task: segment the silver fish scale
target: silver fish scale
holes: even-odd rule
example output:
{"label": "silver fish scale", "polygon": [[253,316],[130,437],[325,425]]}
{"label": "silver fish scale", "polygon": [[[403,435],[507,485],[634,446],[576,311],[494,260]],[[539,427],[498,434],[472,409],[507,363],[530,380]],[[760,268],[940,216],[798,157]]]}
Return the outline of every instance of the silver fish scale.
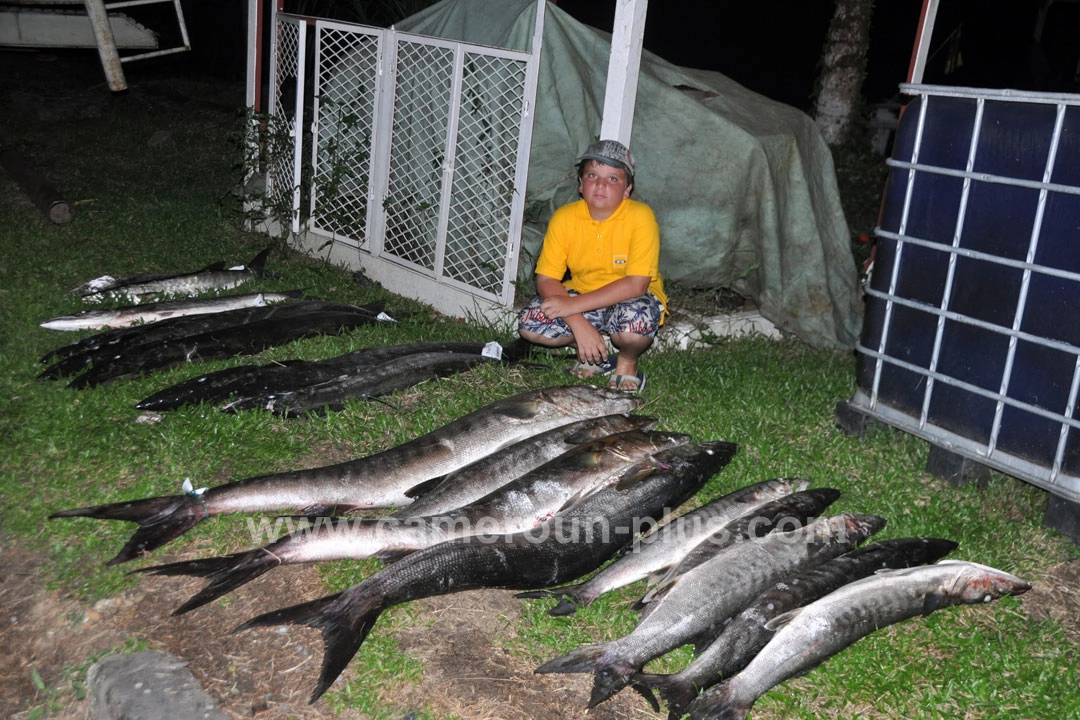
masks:
{"label": "silver fish scale", "polygon": [[129,285],[84,296],[84,302],[96,303],[106,299],[123,299],[136,304],[161,296],[194,295],[211,290],[225,290],[232,289],[251,279],[254,275],[249,269],[227,270],[201,273]]}
{"label": "silver fish scale", "polygon": [[576,448],[550,461],[464,508],[446,513],[449,518],[464,518],[473,526],[483,518],[497,519],[501,522],[515,521],[515,532],[535,525],[559,511],[565,504],[579,501],[617,479],[620,473],[644,458],[671,447],[687,444],[690,440],[689,435],[651,431],[629,430]]}
{"label": "silver fish scale", "polygon": [[[649,661],[691,640],[715,624],[735,614],[765,589],[783,577],[812,563],[819,563],[846,552],[867,537],[870,529],[849,514],[820,519],[800,530],[770,534],[762,538],[726,548],[711,559],[682,576],[657,600],[646,608],[646,614],[630,634],[614,642],[604,659],[617,658],[617,663],[636,670]],[[803,532],[821,541],[812,546],[800,538]]]}
{"label": "silver fish scale", "polygon": [[[559,557],[566,556],[563,565],[574,568],[573,558],[591,553],[589,542],[563,542],[559,532],[553,530],[542,543],[518,533],[512,536],[500,535],[488,542],[459,539],[424,549],[388,566],[366,580],[346,590],[336,603],[337,607],[359,604],[366,598],[378,597],[384,607],[407,601],[462,589],[485,587],[526,588],[536,584],[524,578],[529,572],[521,563],[540,566],[550,563],[549,571],[555,576],[564,573],[559,568]],[[693,475],[697,475],[696,488],[703,482],[702,469],[706,467],[710,477],[721,465],[705,457],[720,455],[709,449],[710,443],[681,445],[661,453],[660,458],[671,459],[672,468],[661,470],[625,491],[606,490],[591,497],[562,517],[574,527],[574,519],[588,518],[613,528],[630,527],[637,518],[654,516],[659,508],[684,498],[672,497],[673,490]],[[596,546],[617,543],[622,536],[619,532],[593,534],[591,542]],[[549,582],[560,582],[559,576]]]}
{"label": "silver fish scale", "polygon": [[68,331],[89,329],[122,328],[139,323],[143,324],[173,317],[188,316],[221,312],[240,308],[264,306],[271,303],[286,301],[297,295],[297,292],[283,293],[265,292],[191,300],[178,300],[101,310],[92,310],[70,315],[57,317],[40,324],[43,328],[55,330]]}
{"label": "silver fish scale", "polygon": [[782,613],[798,607],[848,583],[869,576],[878,569],[900,567],[934,561],[953,548],[956,544],[930,539],[908,538],[881,542],[859,548],[801,572],[786,582],[778,582],[732,619],[714,641],[684,669],[672,676],[672,680],[689,687],[708,687],[748,663],[767,642],[773,633],[765,625]]}
{"label": "silver fish scale", "polygon": [[640,580],[674,565],[702,540],[737,518],[772,500],[806,487],[806,481],[799,479],[777,478],[748,486],[729,493],[673,520],[639,541],[625,554],[584,583],[564,590],[563,594],[572,598],[580,604],[587,605],[604,593]]}
{"label": "silver fish scale", "polygon": [[524,392],[490,404],[410,441],[365,457],[328,466],[260,476],[209,489],[201,497],[210,514],[328,506],[341,506],[348,508],[406,506],[413,500],[404,494],[418,484],[450,473],[529,436],[581,419],[631,411],[643,402],[639,396],[590,385],[569,385]]}
{"label": "silver fish scale", "polygon": [[927,596],[934,595],[941,599],[935,607],[986,602],[1008,594],[1019,594],[1031,587],[1028,583],[1006,572],[971,562],[945,560],[933,565],[886,571],[851,583],[800,609],[780,617],[790,617],[790,621],[780,629],[744,670],[722,686],[728,693],[746,703],[751,703],[778,683],[813,667],[874,630],[923,614]]}
{"label": "silver fish scale", "polygon": [[569,443],[569,438],[576,435],[579,443],[597,439],[618,432],[655,425],[655,418],[622,414],[614,414],[570,423],[525,439],[486,456],[446,476],[433,488],[419,497],[412,504],[395,514],[399,517],[433,514],[452,510],[478,499],[508,482],[573,449],[576,445]]}
{"label": "silver fish scale", "polygon": [[507,535],[532,529],[559,513],[567,503],[577,503],[615,482],[624,470],[660,451],[688,443],[688,435],[632,430],[610,436],[614,440],[597,450],[594,443],[578,447],[471,504],[442,515],[359,521],[347,525],[343,531],[323,525],[318,532],[288,537],[269,548],[273,555],[288,563],[370,557],[389,550],[416,550],[455,538],[484,534]]}

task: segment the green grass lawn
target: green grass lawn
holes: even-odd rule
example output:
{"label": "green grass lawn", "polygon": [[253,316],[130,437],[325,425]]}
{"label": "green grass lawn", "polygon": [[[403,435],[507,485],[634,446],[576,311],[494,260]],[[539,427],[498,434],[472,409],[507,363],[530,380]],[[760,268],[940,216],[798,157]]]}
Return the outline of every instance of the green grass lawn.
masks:
{"label": "green grass lawn", "polygon": [[[540,355],[550,369],[483,368],[375,403],[352,403],[343,413],[291,421],[255,411],[225,416],[206,406],[170,412],[158,423],[139,423],[134,403],[164,386],[244,359],[185,367],[84,392],[36,379],[41,355],[82,335],[45,331],[37,323],[82,309],[68,290],[91,277],[194,269],[214,261],[245,263],[265,245],[274,245],[269,275],[249,287],[270,290],[301,288],[326,299],[359,304],[382,298],[400,322],[276,348],[257,360],[327,357],[365,346],[422,340],[509,340],[486,328],[445,318],[417,304],[356,283],[352,273],[288,251],[279,241],[243,232],[232,188],[239,178],[230,161],[239,154],[228,140],[239,119],[226,113],[146,100],[151,87],[110,101],[101,115],[37,123],[29,107],[9,108],[0,120],[0,134],[34,160],[78,207],[72,225],[53,226],[2,177],[0,284],[0,428],[5,449],[0,458],[2,541],[41,553],[47,586],[90,603],[141,581],[104,565],[131,532],[126,523],[46,520],[57,509],[177,492],[185,478],[202,487],[269,472],[341,461],[398,444],[516,391],[567,382],[560,356]],[[1041,524],[1047,495],[1030,485],[996,473],[986,488],[948,486],[926,474],[927,443],[887,429],[862,439],[846,435],[834,425],[833,407],[856,390],[852,354],[814,351],[798,341],[745,338],[691,350],[652,352],[642,362],[650,377],[643,412],[660,418],[660,428],[739,443],[739,455],[695,498],[698,503],[751,482],[779,476],[801,476],[844,493],[830,511],[875,512],[889,521],[880,537],[935,535],[959,542],[955,557],[997,566],[1037,584],[1028,596],[977,607],[952,608],[878,632],[813,671],[766,695],[754,710],[755,718],[1080,718],[1077,604],[1062,615],[1031,610],[1036,601],[1045,609],[1063,563],[1077,563],[1077,547]],[[628,633],[637,617],[627,608],[642,588],[638,586],[615,592],[569,618],[549,618],[550,602],[528,601],[518,643],[507,651],[541,662],[584,642]],[[244,548],[244,524],[224,521],[204,523],[173,548],[231,552]],[[329,592],[349,585],[374,568],[371,564],[328,564],[323,575]],[[416,670],[409,665],[389,664],[366,675],[368,683],[392,683]],[[690,657],[685,650],[651,664],[650,669],[674,669]],[[336,689],[328,697],[339,706],[370,701]]]}

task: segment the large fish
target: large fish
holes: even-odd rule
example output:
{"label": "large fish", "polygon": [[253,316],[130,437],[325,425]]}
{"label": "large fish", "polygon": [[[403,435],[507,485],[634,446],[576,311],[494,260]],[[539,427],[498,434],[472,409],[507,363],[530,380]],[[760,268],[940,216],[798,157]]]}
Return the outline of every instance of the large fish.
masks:
{"label": "large fish", "polygon": [[649,577],[659,577],[676,564],[693,548],[725,526],[768,502],[805,489],[808,481],[800,479],[777,478],[741,488],[716,499],[693,511],[680,516],[653,533],[640,539],[622,555],[586,582],[557,589],[522,593],[518,597],[527,598],[558,597],[559,603],[548,612],[553,616],[564,616],[574,613],[578,607],[585,607],[607,592]]}
{"label": "large fish", "polygon": [[576,446],[629,430],[652,430],[658,422],[656,418],[642,415],[618,413],[572,422],[526,438],[483,457],[464,467],[412,489],[407,493],[416,500],[392,514],[398,518],[446,513],[478,500],[523,475],[561,456]]}
{"label": "large fish", "polygon": [[[149,324],[99,332],[53,350],[41,358],[41,364],[52,364],[38,376],[44,379],[54,379],[75,374],[98,362],[107,363],[114,357],[135,352],[140,347],[146,347],[268,320],[285,321],[318,312],[339,312],[354,311],[357,306],[309,300],[280,303],[267,306],[243,308],[206,315],[172,318]],[[381,301],[359,307],[379,320],[384,305]]]}
{"label": "large fish", "polygon": [[395,558],[447,540],[474,535],[509,534],[526,531],[571,508],[608,485],[629,486],[639,476],[655,469],[654,463],[640,462],[667,448],[688,443],[690,436],[652,431],[630,430],[576,447],[472,503],[440,515],[347,520],[322,517],[313,529],[291,534],[264,547],[224,557],[186,561],[148,568],[144,571],[160,575],[196,575],[211,580],[207,586],[175,612],[182,613],[205,604],[280,565],[373,557]]}
{"label": "large fish", "polygon": [[1024,593],[1031,587],[1029,583],[1011,574],[976,563],[954,560],[943,560],[935,564],[904,569],[883,570],[872,576],[852,582],[801,608],[789,611],[771,620],[768,627],[777,632],[768,643],[740,673],[704,693],[688,707],[692,720],[743,720],[759,697],[784,680],[806,672],[863,637],[883,627],[952,605],[985,603],[1004,596]]}
{"label": "large fish", "polygon": [[479,353],[441,352],[423,352],[408,355],[385,362],[357,373],[349,373],[324,381],[292,390],[271,392],[264,395],[239,398],[223,405],[220,409],[226,413],[246,409],[264,409],[279,415],[293,417],[342,410],[348,401],[377,398],[412,387],[424,381],[461,373],[481,364],[498,363],[502,360]]}
{"label": "large fish", "polygon": [[[335,357],[317,360],[294,360],[258,365],[245,365],[207,373],[165,388],[137,403],[137,409],[160,411],[175,409],[190,404],[203,403],[224,403],[232,398],[263,399],[276,394],[286,393],[333,379],[343,375],[358,375],[377,365],[418,353],[444,352],[482,355],[487,344],[474,341],[432,341],[368,347],[352,351]],[[518,351],[515,342],[501,345],[501,357],[515,362],[526,357]]]}
{"label": "large fish", "polygon": [[140,275],[117,279],[107,275],[89,281],[72,290],[71,294],[80,295],[85,302],[100,302],[106,299],[122,299],[136,304],[168,296],[193,296],[207,291],[232,289],[249,280],[263,274],[270,247],[262,251],[245,266],[226,268],[223,262],[215,263],[196,271],[169,275]]}
{"label": "large fish", "polygon": [[296,299],[303,295],[302,289],[282,292],[266,292],[193,299],[164,301],[142,305],[130,305],[108,309],[88,310],[73,315],[61,316],[39,323],[42,328],[59,331],[70,331],[116,329],[155,322],[172,318],[209,314],[250,307],[260,307],[270,304]]}
{"label": "large fish", "polygon": [[490,404],[412,440],[368,456],[328,466],[263,475],[180,495],[164,496],[54,512],[50,517],[81,517],[139,522],[139,528],[108,565],[119,564],[162,546],[212,515],[240,512],[289,511],[315,516],[342,513],[362,508],[404,506],[414,501],[409,490],[434,478],[450,473],[506,446],[530,436],[581,419],[630,411],[642,403],[642,398],[623,392],[590,385],[569,385],[526,391]]}
{"label": "large fish", "polygon": [[686,444],[655,455],[654,471],[624,489],[609,488],[590,497],[570,511],[524,533],[452,540],[413,553],[339,594],[261,615],[239,626],[237,630],[290,623],[307,625],[321,630],[326,647],[319,681],[311,699],[313,703],[325,692],[357,652],[383,611],[398,604],[422,598],[481,588],[526,589],[560,584],[589,573],[634,539],[640,527],[654,524],[671,508],[680,505],[729,462],[737,449],[733,444],[719,441]]}
{"label": "large fish", "polygon": [[733,545],[721,551],[710,560],[676,579],[661,598],[648,606],[648,611],[630,634],[616,640],[584,646],[540,666],[537,673],[592,673],[594,680],[589,706],[594,707],[624,688],[646,663],[715,629],[771,585],[784,577],[853,549],[861,541],[884,526],[885,522],[877,516],[848,514],[824,518],[797,530],[770,533],[760,539]]}
{"label": "large fish", "polygon": [[[698,543],[660,577],[635,606],[640,610],[664,594],[676,579],[707,561],[726,548],[758,538],[776,530],[790,530],[804,527],[816,518],[841,496],[840,491],[832,488],[816,488],[798,491],[769,501],[750,512],[733,520]],[[708,638],[701,637],[696,644],[703,645]]]}
{"label": "large fish", "polygon": [[879,570],[903,568],[933,563],[956,548],[956,542],[937,538],[903,538],[881,541],[856,549],[777,583],[727,623],[717,638],[682,671],[669,675],[638,674],[634,678],[634,688],[652,688],[667,702],[670,720],[677,720],[700,692],[737,672],[748,664],[774,634],[767,624],[780,614],[807,604],[848,583],[871,575]]}
{"label": "large fish", "polygon": [[378,315],[366,307],[347,306],[331,309],[317,309],[287,318],[275,317],[179,338],[160,343],[145,343],[121,350],[108,357],[92,361],[92,366],[67,385],[75,390],[93,387],[119,379],[138,377],[154,371],[178,366],[187,363],[256,354],[274,346],[283,345],[298,339],[322,335],[335,335],[360,326],[373,324],[381,321]]}

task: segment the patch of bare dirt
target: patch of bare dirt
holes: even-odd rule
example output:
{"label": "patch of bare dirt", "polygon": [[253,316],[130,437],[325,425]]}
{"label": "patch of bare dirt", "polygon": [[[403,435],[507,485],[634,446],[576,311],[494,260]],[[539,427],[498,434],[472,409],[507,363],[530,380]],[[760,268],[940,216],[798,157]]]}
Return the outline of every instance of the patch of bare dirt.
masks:
{"label": "patch of bare dirt", "polygon": [[[0,706],[9,709],[7,717],[26,718],[32,708],[49,707],[48,718],[83,720],[89,716],[89,700],[77,698],[72,686],[84,684],[87,661],[137,640],[182,659],[228,717],[269,720],[365,717],[356,711],[334,712],[325,700],[308,705],[322,659],[322,641],[317,630],[291,626],[230,634],[231,628],[254,615],[321,596],[328,593],[312,566],[281,567],[236,592],[228,604],[214,603],[177,618],[170,612],[203,585],[201,580],[144,576],[135,588],[90,606],[45,589],[36,569],[41,559],[27,552],[6,548],[0,555]],[[389,630],[382,624],[373,632],[392,632],[401,650],[423,665],[422,679],[415,683],[400,683],[378,690],[392,716],[408,717],[411,711],[476,720],[543,720],[586,716],[598,720],[657,717],[640,698],[627,691],[593,711],[586,712],[591,676],[533,675],[535,663],[505,649],[514,642],[522,609],[510,592],[492,590],[461,593],[414,602],[412,618]],[[352,666],[343,677],[353,678]]]}
{"label": "patch of bare dirt", "polygon": [[1075,560],[1057,564],[1050,567],[1043,578],[1035,581],[1031,590],[1023,596],[1023,607],[1026,614],[1036,621],[1052,618],[1060,622],[1065,632],[1075,644],[1080,645],[1080,561]]}

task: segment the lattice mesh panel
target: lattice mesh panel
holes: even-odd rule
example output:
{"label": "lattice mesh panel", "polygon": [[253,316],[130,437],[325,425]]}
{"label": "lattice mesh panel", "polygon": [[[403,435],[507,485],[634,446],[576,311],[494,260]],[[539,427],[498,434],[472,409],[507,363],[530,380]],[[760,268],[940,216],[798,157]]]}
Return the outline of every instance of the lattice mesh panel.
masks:
{"label": "lattice mesh panel", "polygon": [[500,292],[506,272],[508,236],[522,106],[521,95],[527,68],[524,62],[468,53],[464,65],[459,123],[455,151],[455,169],[444,262],[444,274],[471,286],[496,294]]}
{"label": "lattice mesh panel", "polygon": [[365,238],[368,213],[371,146],[375,122],[374,112],[377,87],[379,36],[334,28],[321,28],[319,57],[318,112],[317,119],[318,143],[314,162],[313,199],[313,226],[359,242]]}
{"label": "lattice mesh panel", "polygon": [[[513,185],[522,172],[520,138],[526,87],[536,80],[530,69],[535,59],[514,51],[466,45],[330,21],[315,22],[318,52],[314,59],[315,139],[310,156],[310,231],[354,244],[381,268],[419,270],[454,294],[504,301],[515,272],[516,240],[509,235],[521,217],[521,199]],[[295,41],[283,35],[278,61],[284,67],[297,52]]]}
{"label": "lattice mesh panel", "polygon": [[295,177],[292,139],[296,134],[295,107],[299,61],[299,47],[301,27],[294,21],[279,20],[277,27],[277,54],[275,68],[275,83],[274,110],[269,124],[267,142],[267,155],[270,164],[268,168],[267,203],[275,207],[292,207],[294,190],[299,184],[299,178]]}
{"label": "lattice mesh panel", "polygon": [[453,75],[453,51],[447,48],[402,41],[398,47],[397,87],[394,107],[393,142],[387,198],[384,203],[386,218],[384,252],[429,270],[434,269],[438,219]]}

